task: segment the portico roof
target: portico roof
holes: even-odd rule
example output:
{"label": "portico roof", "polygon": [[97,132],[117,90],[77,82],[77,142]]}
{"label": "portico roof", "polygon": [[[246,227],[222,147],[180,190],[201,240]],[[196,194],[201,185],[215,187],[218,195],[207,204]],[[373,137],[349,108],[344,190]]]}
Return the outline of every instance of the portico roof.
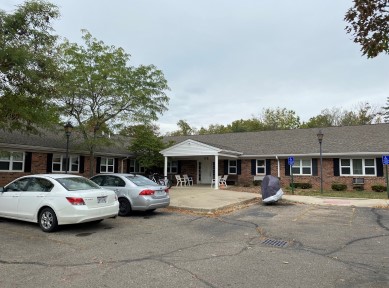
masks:
{"label": "portico roof", "polygon": [[236,158],[242,155],[242,152],[231,150],[226,147],[219,147],[211,145],[190,139],[187,139],[175,145],[161,151],[161,154],[166,157],[178,157],[209,156],[215,156],[226,157],[231,158],[229,157]]}

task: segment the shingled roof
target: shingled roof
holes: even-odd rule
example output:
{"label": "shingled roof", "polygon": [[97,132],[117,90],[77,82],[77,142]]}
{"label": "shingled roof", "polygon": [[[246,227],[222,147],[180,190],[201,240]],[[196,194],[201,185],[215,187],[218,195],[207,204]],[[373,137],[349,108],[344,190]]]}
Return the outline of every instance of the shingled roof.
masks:
{"label": "shingled roof", "polygon": [[[222,149],[241,152],[243,157],[256,156],[267,156],[276,155],[280,156],[295,155],[317,155],[319,152],[319,145],[317,137],[318,128],[312,128],[308,129],[300,129],[271,131],[249,132],[221,134],[198,135],[166,137],[167,140],[172,140],[177,144],[190,139]],[[331,155],[376,154],[389,155],[389,124],[376,124],[372,125],[351,126],[337,127],[329,127],[321,129],[324,135],[322,146],[323,155]]]}
{"label": "shingled roof", "polygon": [[[16,131],[12,132],[4,131],[0,131],[0,148],[6,148],[23,149],[27,151],[43,151],[47,152],[64,151],[66,150],[66,137],[62,127],[57,127],[59,128],[40,132],[42,133],[38,135],[32,134],[27,134]],[[128,149],[130,138],[115,136],[111,137],[111,145],[107,145],[103,147],[98,147],[96,150],[96,154],[123,156],[125,157],[131,154]],[[69,139],[69,150],[75,152],[83,154],[90,154],[82,145],[83,141],[82,136],[74,130]]]}

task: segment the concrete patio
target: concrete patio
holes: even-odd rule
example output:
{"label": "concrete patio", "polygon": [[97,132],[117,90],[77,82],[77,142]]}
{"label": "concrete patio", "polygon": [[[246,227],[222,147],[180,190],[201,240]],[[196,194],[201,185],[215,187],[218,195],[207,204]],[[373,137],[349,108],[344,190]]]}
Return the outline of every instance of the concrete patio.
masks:
{"label": "concrete patio", "polygon": [[260,195],[252,193],[224,190],[222,189],[216,190],[207,185],[195,185],[193,186],[184,186],[172,187],[169,192],[171,197],[170,207],[181,209],[185,209],[202,212],[209,212],[211,213],[221,209],[245,204],[256,200],[260,201]]}

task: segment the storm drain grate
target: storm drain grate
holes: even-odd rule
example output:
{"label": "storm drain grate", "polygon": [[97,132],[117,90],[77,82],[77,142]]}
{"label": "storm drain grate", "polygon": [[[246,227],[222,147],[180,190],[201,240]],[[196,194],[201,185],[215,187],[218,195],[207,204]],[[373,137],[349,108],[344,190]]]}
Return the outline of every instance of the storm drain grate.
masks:
{"label": "storm drain grate", "polygon": [[265,239],[262,243],[263,244],[269,245],[277,247],[286,247],[288,244],[288,242],[283,240],[270,239],[269,238]]}

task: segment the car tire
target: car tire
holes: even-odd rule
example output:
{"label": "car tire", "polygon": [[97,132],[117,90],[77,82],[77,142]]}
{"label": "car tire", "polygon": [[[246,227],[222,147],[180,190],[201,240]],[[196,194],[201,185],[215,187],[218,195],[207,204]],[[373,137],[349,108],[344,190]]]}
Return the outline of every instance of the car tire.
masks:
{"label": "car tire", "polygon": [[119,198],[119,211],[118,215],[121,216],[127,216],[131,211],[131,205],[128,199],[124,198]]}
{"label": "car tire", "polygon": [[40,227],[41,228],[43,232],[53,232],[57,230],[58,228],[58,223],[56,215],[54,211],[50,208],[45,208],[40,212],[39,216],[39,220],[38,220]]}

